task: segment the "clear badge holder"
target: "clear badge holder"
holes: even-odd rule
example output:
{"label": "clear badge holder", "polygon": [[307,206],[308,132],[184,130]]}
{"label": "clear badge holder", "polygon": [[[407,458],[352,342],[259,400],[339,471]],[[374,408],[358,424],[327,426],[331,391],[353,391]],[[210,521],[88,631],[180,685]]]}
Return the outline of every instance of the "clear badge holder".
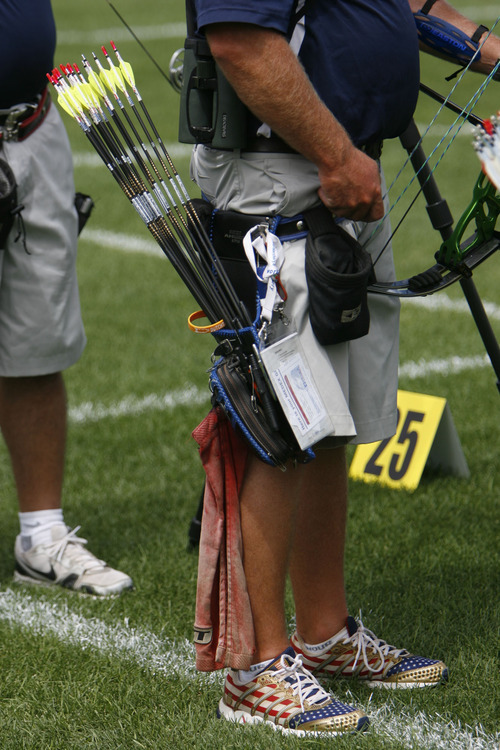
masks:
{"label": "clear badge holder", "polygon": [[334,433],[333,424],[315,384],[314,378],[306,359],[294,323],[281,316],[277,321],[266,326],[260,356],[274,391],[299,445],[302,450],[309,448],[323,438]]}

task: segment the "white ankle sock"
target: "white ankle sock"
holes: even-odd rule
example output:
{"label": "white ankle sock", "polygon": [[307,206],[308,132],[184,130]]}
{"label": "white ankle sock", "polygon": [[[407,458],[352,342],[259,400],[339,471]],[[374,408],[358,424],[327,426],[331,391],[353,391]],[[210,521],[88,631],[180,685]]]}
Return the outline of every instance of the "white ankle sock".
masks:
{"label": "white ankle sock", "polygon": [[238,670],[237,675],[237,681],[241,686],[253,680],[256,674],[262,671],[270,664],[275,660],[271,659],[250,666],[249,670]]}
{"label": "white ankle sock", "polygon": [[321,655],[325,653],[337,642],[342,639],[347,637],[348,635],[347,629],[344,626],[344,628],[327,640],[321,643],[315,644],[309,644],[304,642],[304,647],[306,651],[310,654]]}
{"label": "white ankle sock", "polygon": [[21,540],[24,551],[38,544],[46,544],[52,541],[51,533],[50,529],[54,524],[64,524],[63,512],[61,508],[19,513]]}

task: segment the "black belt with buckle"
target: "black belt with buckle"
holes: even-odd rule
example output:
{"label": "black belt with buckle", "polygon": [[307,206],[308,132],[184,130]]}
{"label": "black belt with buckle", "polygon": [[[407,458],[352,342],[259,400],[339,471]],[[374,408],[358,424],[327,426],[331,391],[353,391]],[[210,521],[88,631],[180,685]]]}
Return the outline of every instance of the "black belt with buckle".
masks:
{"label": "black belt with buckle", "polygon": [[[263,153],[284,153],[297,154],[298,152],[276,134],[272,133],[270,137],[260,136],[256,136],[248,140],[247,144],[240,151],[244,153],[248,152]],[[359,147],[359,149],[375,160],[380,158],[382,151],[383,142],[380,138],[370,142]]]}
{"label": "black belt with buckle", "polygon": [[6,110],[0,110],[0,141],[23,141],[37,129],[42,123],[49,110],[51,104],[51,100],[47,87],[36,102],[18,104]]}

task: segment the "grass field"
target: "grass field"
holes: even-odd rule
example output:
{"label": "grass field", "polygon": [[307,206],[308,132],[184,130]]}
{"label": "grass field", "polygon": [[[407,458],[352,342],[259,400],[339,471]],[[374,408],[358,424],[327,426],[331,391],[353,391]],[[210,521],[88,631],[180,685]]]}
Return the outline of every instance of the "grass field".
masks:
{"label": "grass field", "polygon": [[[190,333],[185,319],[197,306],[75,124],[65,118],[74,152],[77,190],[93,195],[95,211],[79,242],[79,279],[88,346],[80,362],[66,373],[70,418],[64,505],[67,522],[81,525],[93,551],[134,577],[135,590],[117,599],[101,600],[57,590],[18,587],[12,583],[14,537],[18,531],[17,506],[7,453],[0,447],[0,478],[3,488],[0,515],[0,749],[9,750],[247,749],[325,747],[333,741],[281,737],[266,728],[238,728],[216,719],[215,708],[220,696],[221,675],[196,675],[191,641],[197,564],[197,553],[187,549],[187,529],[196,509],[203,475],[191,432],[210,408],[207,375],[213,339]],[[459,285],[423,301],[402,304],[400,388],[446,398],[471,473],[468,480],[426,470],[414,493],[353,481],[351,488],[346,573],[351,613],[362,611],[365,624],[393,644],[446,660],[451,676],[448,686],[433,691],[373,692],[360,684],[336,684],[336,696],[364,707],[373,719],[367,736],[333,739],[334,747],[376,750],[482,750],[498,748],[499,530],[498,498],[500,482],[498,455],[500,401],[493,372]],[[189,149],[176,143],[179,99],[104,0],[53,0],[59,32],[56,64],[74,61],[114,39],[124,58],[133,62],[137,83],[187,185]],[[116,6],[164,70],[183,39],[183,0],[116,0]],[[466,208],[479,167],[469,131],[462,129],[435,175],[456,217]],[[430,266],[439,244],[420,200],[393,240],[400,278]],[[500,337],[499,258],[492,257],[473,274],[496,334]],[[423,81],[445,93],[451,67],[437,61],[423,62]],[[458,2],[478,21],[491,25],[499,11],[496,4]],[[382,161],[390,179],[405,160],[399,143],[387,144]],[[475,110],[487,117],[499,108],[500,84],[493,83]],[[424,142],[430,152],[455,118],[443,112]],[[453,96],[465,104],[480,80],[472,74]],[[436,110],[434,102],[421,101],[415,120],[425,127]]]}

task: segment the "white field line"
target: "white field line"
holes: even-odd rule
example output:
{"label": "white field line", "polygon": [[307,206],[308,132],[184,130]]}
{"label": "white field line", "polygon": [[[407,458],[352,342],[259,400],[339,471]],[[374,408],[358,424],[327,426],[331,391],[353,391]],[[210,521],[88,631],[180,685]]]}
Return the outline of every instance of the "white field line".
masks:
{"label": "white field line", "polygon": [[420,359],[416,362],[410,361],[402,364],[399,368],[399,376],[409,380],[413,380],[433,374],[446,376],[458,374],[467,370],[474,370],[492,366],[488,354],[474,356],[466,357],[452,356],[448,358],[429,360]]}
{"label": "white field line", "polygon": [[[70,422],[78,424],[97,422],[103,419],[140,415],[150,411],[167,411],[183,405],[202,405],[208,403],[210,395],[207,382],[206,391],[191,387],[163,394],[149,394],[142,398],[128,396],[121,400],[107,405],[98,403],[86,402],[70,408],[68,414]],[[400,365],[399,370],[400,377],[410,381],[430,375],[451,376],[467,370],[475,370],[492,366],[487,354],[468,357],[453,356],[448,358],[429,360],[422,359],[416,362],[410,361]]]}
{"label": "white field line", "polygon": [[[82,240],[95,244],[125,252],[139,252],[164,257],[156,242],[149,238],[147,231],[144,232],[144,237],[102,229],[97,229],[87,226],[82,233]],[[433,312],[444,310],[460,313],[469,313],[469,308],[465,299],[454,300],[449,297],[443,291],[435,294],[423,297],[407,298],[402,298],[402,305],[413,305]],[[483,301],[484,308],[489,318],[495,320],[500,320],[500,306],[495,303]]]}
{"label": "white field line", "polygon": [[[14,628],[19,628],[37,637],[51,636],[82,650],[128,660],[154,675],[165,677],[175,676],[188,681],[215,682],[222,686],[222,673],[198,674],[194,667],[195,646],[187,640],[172,640],[141,628],[130,627],[126,619],[122,624],[109,625],[97,618],[86,618],[70,611],[66,602],[57,603],[34,599],[29,592],[9,589],[0,593],[0,619]],[[371,721],[370,734],[397,742],[407,748],[422,750],[491,750],[500,742],[500,733],[495,736],[486,734],[481,726],[463,727],[438,716],[432,720],[422,712],[396,708],[392,693],[386,692],[387,702],[382,708],[375,708],[369,703],[356,702],[369,716]]]}
{"label": "white field line", "polygon": [[83,239],[98,246],[117,250],[122,252],[131,253],[140,253],[165,258],[164,254],[157,243],[152,239],[147,238],[151,236],[146,230],[143,237],[102,229],[93,229],[89,227],[85,227],[81,235]]}
{"label": "white field line", "polygon": [[202,391],[192,386],[163,394],[165,395],[150,394],[142,398],[131,396],[126,397],[120,401],[107,405],[86,402],[69,409],[68,415],[71,422],[79,424],[99,421],[108,418],[115,418],[124,416],[139,415],[149,411],[160,411],[171,410],[182,405],[200,405],[208,402],[210,395],[207,383],[207,389]]}
{"label": "white field line", "polygon": [[[124,25],[117,25],[106,29],[82,30],[60,30],[57,37],[58,45],[90,44],[107,45],[110,39],[117,43],[126,42],[133,42],[137,44],[131,34]],[[136,35],[142,42],[167,39],[178,39],[182,42],[186,34],[186,22],[138,26],[131,25]]]}
{"label": "white field line", "polygon": [[[458,313],[470,313],[470,309],[465,299],[452,299],[442,292],[424,297],[419,297],[403,299],[403,304],[417,306],[431,312],[437,312],[443,310]],[[486,313],[490,320],[500,321],[500,306],[494,302],[482,301]]]}
{"label": "white field line", "polygon": [[[487,354],[464,357],[452,356],[446,358],[430,360],[421,359],[416,362],[409,361],[400,365],[399,370],[399,376],[411,380],[433,374],[448,376],[468,370],[474,370],[486,367],[491,367],[491,362]],[[402,300],[404,305],[419,307],[429,312],[434,313],[441,311],[448,311],[459,314],[470,314],[470,309],[465,299],[461,300],[450,299],[444,292],[433,295]],[[500,306],[492,302],[482,301],[485,311],[490,321],[500,321]]]}
{"label": "white field line", "polygon": [[[105,44],[111,39],[116,42],[128,41],[133,42],[133,38],[129,31],[122,25],[117,25],[106,29],[82,30],[59,30],[58,35],[58,45],[85,44],[96,43],[100,45]],[[142,42],[166,39],[184,39],[186,32],[186,22],[145,25],[131,25],[136,35]],[[472,5],[459,8],[463,14],[479,22],[494,21],[499,17],[498,5],[492,4],[481,7]]]}
{"label": "white field line", "polygon": [[[102,158],[94,151],[79,151],[73,153],[73,163],[75,168],[105,168]],[[190,158],[193,147],[188,144],[174,143],[165,144],[165,147],[170,156],[174,159],[183,158]]]}

